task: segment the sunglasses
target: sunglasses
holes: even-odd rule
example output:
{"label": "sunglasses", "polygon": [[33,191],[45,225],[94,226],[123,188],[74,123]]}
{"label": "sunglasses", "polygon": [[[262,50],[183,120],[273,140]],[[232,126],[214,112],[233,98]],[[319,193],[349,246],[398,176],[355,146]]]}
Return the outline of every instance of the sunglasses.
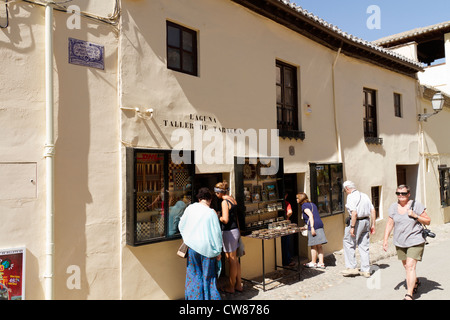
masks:
{"label": "sunglasses", "polygon": [[406,196],[410,193],[408,192],[396,192],[397,197],[398,196],[403,195],[401,196]]}

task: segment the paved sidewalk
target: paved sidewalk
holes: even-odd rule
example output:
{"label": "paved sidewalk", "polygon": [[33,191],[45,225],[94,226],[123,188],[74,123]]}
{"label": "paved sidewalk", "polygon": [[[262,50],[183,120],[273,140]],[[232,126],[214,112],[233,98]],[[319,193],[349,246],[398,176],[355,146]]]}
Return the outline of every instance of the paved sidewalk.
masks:
{"label": "paved sidewalk", "polygon": [[[389,251],[385,252],[382,248],[382,242],[371,243],[370,247],[371,265],[372,276],[368,279],[361,276],[353,277],[343,277],[340,272],[345,269],[343,252],[339,251],[325,258],[326,270],[310,269],[302,269],[300,281],[297,276],[290,277],[285,280],[268,285],[264,293],[261,285],[253,285],[246,281],[244,283],[244,293],[223,294],[222,298],[226,300],[297,300],[306,299],[317,300],[340,299],[349,300],[354,299],[373,300],[401,300],[405,293],[405,272],[401,262],[397,258],[391,238]],[[450,223],[442,225],[430,226],[431,230],[437,234],[436,238],[428,238],[429,244],[426,246],[423,261],[418,263],[417,274],[422,283],[421,288],[415,298],[422,300],[429,299],[441,300],[450,298],[450,292],[445,292],[450,286],[450,276],[446,271],[450,261],[450,254],[448,250],[450,243]],[[271,279],[275,279],[290,271],[278,270],[266,276]]]}

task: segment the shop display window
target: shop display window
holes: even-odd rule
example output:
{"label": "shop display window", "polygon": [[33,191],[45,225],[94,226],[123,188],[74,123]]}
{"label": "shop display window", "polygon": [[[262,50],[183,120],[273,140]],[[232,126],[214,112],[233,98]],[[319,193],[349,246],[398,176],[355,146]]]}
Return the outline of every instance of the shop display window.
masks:
{"label": "shop display window", "polygon": [[344,209],[343,178],[342,164],[316,164],[312,163],[310,166],[311,196],[310,198],[317,206],[321,217],[342,213],[344,212]]}
{"label": "shop display window", "polygon": [[[275,159],[235,158],[236,199],[239,207],[239,224],[242,234],[247,234],[254,230],[265,228],[271,223],[285,219],[284,201],[283,166],[283,159],[279,158]],[[271,161],[277,161],[278,170],[269,175],[264,175],[264,168],[268,168],[272,166]]]}
{"label": "shop display window", "polygon": [[127,148],[127,244],[135,246],[180,237],[178,226],[179,221],[186,207],[193,201],[192,186],[194,171],[194,165],[181,162],[177,163],[172,161],[172,151],[162,150],[150,150]]}

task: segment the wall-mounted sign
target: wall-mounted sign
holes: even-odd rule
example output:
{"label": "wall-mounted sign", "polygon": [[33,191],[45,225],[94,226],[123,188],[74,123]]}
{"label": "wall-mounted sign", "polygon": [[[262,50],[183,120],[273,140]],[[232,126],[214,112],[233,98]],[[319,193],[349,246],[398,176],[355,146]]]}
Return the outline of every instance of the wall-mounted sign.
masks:
{"label": "wall-mounted sign", "polygon": [[221,126],[218,122],[216,118],[212,116],[193,114],[189,114],[186,120],[173,120],[163,119],[163,123],[164,127],[170,127],[178,129],[197,129],[206,131],[207,130],[211,130],[215,132],[227,133],[234,134],[243,134],[245,130],[234,128],[226,128]]}
{"label": "wall-mounted sign", "polygon": [[16,249],[6,249],[0,250],[0,300],[25,300],[25,254],[26,248],[18,248]]}
{"label": "wall-mounted sign", "polygon": [[71,38],[69,38],[69,48],[68,46],[69,54],[69,63],[84,66],[91,67],[104,70],[104,47],[102,46],[85,41]]}

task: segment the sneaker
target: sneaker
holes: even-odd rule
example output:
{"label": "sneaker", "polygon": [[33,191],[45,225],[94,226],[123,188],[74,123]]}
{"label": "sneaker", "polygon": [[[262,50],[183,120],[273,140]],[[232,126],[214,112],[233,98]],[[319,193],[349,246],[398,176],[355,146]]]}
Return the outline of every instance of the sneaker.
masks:
{"label": "sneaker", "polygon": [[342,271],[341,270],[341,274],[344,276],[356,276],[360,274],[358,269],[347,269]]}
{"label": "sneaker", "polygon": [[365,277],[366,278],[370,278],[371,274],[369,271],[364,272],[362,271],[359,272],[360,275]]}
{"label": "sneaker", "polygon": [[313,268],[317,267],[317,264],[315,263],[310,262],[303,265],[303,266],[307,268]]}

